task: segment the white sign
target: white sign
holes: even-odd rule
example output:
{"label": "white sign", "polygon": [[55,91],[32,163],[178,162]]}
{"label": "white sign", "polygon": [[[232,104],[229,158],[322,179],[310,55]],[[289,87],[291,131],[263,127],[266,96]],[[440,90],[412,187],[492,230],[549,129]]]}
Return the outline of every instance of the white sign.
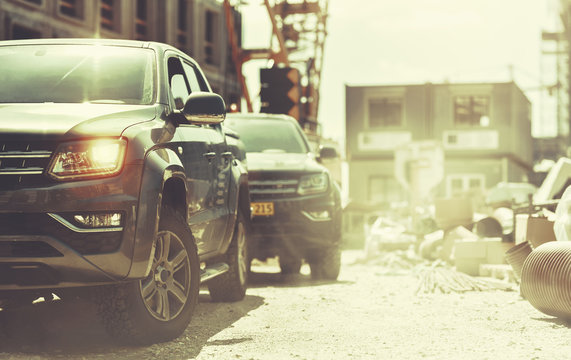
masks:
{"label": "white sign", "polygon": [[437,142],[431,141],[421,141],[410,143],[401,147],[395,151],[395,176],[399,182],[412,191],[416,196],[421,197],[428,195],[430,191],[442,181],[444,174],[444,153],[442,147]]}
{"label": "white sign", "polygon": [[495,149],[499,149],[499,134],[497,130],[452,130],[443,132],[443,144],[446,149],[472,150]]}

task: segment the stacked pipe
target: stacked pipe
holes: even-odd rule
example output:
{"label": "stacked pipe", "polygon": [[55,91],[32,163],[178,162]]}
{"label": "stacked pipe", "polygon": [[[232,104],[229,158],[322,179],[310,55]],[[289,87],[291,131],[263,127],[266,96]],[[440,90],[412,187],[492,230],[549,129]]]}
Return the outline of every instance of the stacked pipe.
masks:
{"label": "stacked pipe", "polygon": [[522,296],[530,302],[530,304],[540,311],[548,315],[562,318],[567,320],[571,319],[571,242],[567,241],[552,241],[543,244],[534,249],[527,257],[523,263],[520,288]]}
{"label": "stacked pipe", "polygon": [[525,241],[514,246],[504,254],[508,265],[509,263],[514,271],[515,278],[521,283],[522,271],[524,262],[531,252],[543,244],[549,242],[555,242],[556,238],[553,228],[553,222],[544,217],[530,216],[527,220],[527,229]]}
{"label": "stacked pipe", "polygon": [[505,257],[508,264],[510,264],[514,272],[515,278],[519,281],[521,281],[521,277],[523,265],[525,260],[532,251],[531,245],[526,241],[516,245],[511,248],[505,253]]}
{"label": "stacked pipe", "polygon": [[571,229],[571,186],[568,186],[558,202],[555,213],[555,220],[552,222],[545,218],[529,216],[528,221],[526,239],[533,249],[525,259],[521,271],[520,291],[522,296],[529,301],[532,306],[546,314],[567,320],[571,320],[571,243],[570,239]]}

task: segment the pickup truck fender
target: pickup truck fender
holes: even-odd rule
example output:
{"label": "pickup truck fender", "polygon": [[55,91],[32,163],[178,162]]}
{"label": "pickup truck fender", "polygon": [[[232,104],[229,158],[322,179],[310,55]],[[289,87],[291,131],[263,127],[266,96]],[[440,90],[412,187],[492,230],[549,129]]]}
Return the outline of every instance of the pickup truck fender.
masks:
{"label": "pickup truck fender", "polygon": [[159,148],[148,152],[145,158],[142,175],[133,249],[132,263],[127,278],[132,279],[146,277],[150,270],[154,254],[155,236],[158,230],[164,187],[168,180],[180,180],[177,182],[181,187],[180,200],[185,202],[185,194],[186,190],[185,181],[185,175],[182,164],[178,156],[173,150],[166,148]]}

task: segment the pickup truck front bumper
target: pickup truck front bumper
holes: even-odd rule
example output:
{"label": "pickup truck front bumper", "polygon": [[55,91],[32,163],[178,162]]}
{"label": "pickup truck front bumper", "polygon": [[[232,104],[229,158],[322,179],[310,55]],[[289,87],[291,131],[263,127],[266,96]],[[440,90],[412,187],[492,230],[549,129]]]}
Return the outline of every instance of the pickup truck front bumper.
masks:
{"label": "pickup truck front bumper", "polygon": [[341,209],[330,193],[325,194],[276,199],[272,200],[264,199],[264,202],[273,202],[274,215],[268,216],[254,216],[251,222],[250,247],[253,257],[263,259],[278,255],[282,249],[286,249],[292,254],[304,257],[307,252],[316,249],[320,249],[339,244],[341,231]]}
{"label": "pickup truck front bumper", "polygon": [[[112,178],[67,182],[29,188],[0,190],[0,290],[31,289],[69,287],[113,283],[125,278],[131,269],[135,235],[135,221],[137,208],[141,166],[126,166],[121,174]],[[115,216],[115,225],[87,224],[76,219],[97,218],[102,215]]]}

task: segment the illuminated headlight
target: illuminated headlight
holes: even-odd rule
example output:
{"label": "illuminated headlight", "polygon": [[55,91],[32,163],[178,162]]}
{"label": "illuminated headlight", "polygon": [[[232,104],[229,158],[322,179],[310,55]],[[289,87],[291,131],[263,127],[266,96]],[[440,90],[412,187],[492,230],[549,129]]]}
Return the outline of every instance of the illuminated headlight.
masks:
{"label": "illuminated headlight", "polygon": [[84,227],[91,228],[113,227],[117,227],[121,226],[121,213],[105,213],[103,214],[92,214],[78,215],[74,215],[74,221],[80,224]]}
{"label": "illuminated headlight", "polygon": [[298,193],[302,195],[318,193],[325,192],[328,187],[328,177],[326,173],[320,173],[322,174],[307,175],[300,178],[298,189]]}
{"label": "illuminated headlight", "polygon": [[81,178],[91,178],[117,175],[122,169],[124,161],[127,143],[124,139],[101,139],[95,140],[64,143],[58,147],[48,168],[48,174],[58,180],[71,180]]}
{"label": "illuminated headlight", "polygon": [[303,215],[304,215],[309,219],[313,221],[326,221],[331,220],[331,217],[329,211],[325,210],[321,211],[302,211]]}

